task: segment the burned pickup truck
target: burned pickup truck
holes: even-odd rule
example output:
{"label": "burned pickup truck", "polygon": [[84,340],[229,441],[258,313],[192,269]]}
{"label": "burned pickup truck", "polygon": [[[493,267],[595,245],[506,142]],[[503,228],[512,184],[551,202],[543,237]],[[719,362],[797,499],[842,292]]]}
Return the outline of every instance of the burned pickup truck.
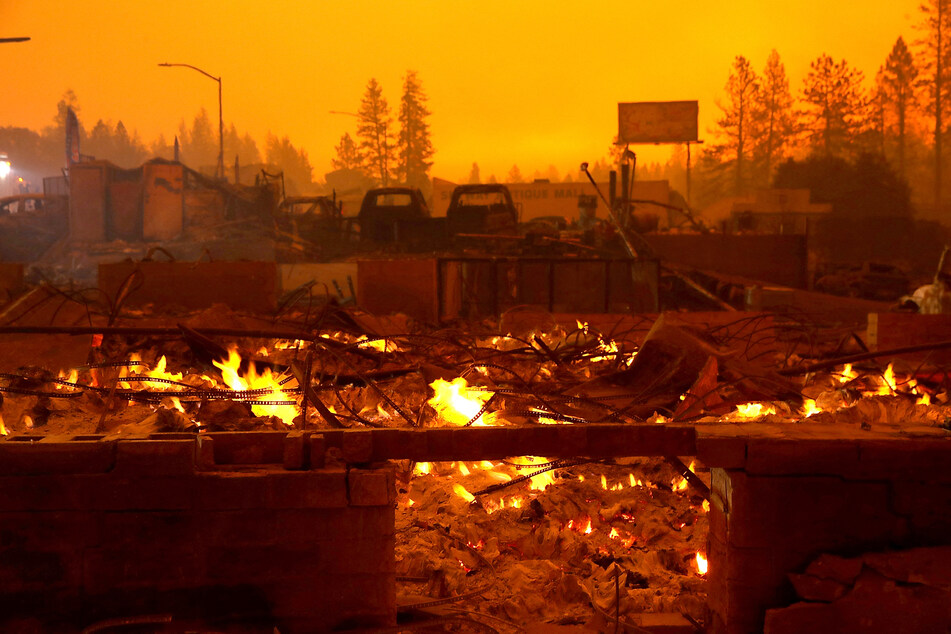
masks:
{"label": "burned pickup truck", "polygon": [[518,213],[510,192],[506,186],[501,184],[470,184],[457,186],[452,193],[446,216],[448,232],[452,236],[467,235],[510,235],[514,236],[518,234]]}

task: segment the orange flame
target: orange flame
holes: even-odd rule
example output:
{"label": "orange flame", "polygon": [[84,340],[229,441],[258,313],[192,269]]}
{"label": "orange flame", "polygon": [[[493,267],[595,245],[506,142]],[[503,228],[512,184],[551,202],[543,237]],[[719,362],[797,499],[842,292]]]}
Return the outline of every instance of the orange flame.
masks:
{"label": "orange flame", "polygon": [[[258,398],[265,401],[288,401],[293,400],[281,390],[279,382],[272,372],[270,368],[266,368],[262,374],[258,376],[253,363],[249,364],[247,374],[243,377],[238,376],[238,371],[242,358],[235,348],[230,348],[229,353],[229,359],[225,362],[213,361],[214,365],[220,369],[224,380],[228,387],[237,391],[267,389],[271,391]],[[293,420],[299,411],[297,405],[269,405],[261,404],[255,405],[252,400],[252,412],[258,416],[276,416],[287,426],[293,426]]]}
{"label": "orange flame", "polygon": [[737,415],[741,418],[748,418],[750,419],[777,413],[775,407],[769,404],[757,403],[737,404]]}
{"label": "orange flame", "polygon": [[[467,381],[460,376],[450,382],[438,378],[429,385],[434,390],[434,396],[426,402],[433,407],[441,418],[450,424],[459,426],[464,425],[476,416],[492,395],[492,392],[469,388]],[[495,417],[494,413],[483,413],[474,421],[473,426],[488,426]]]}
{"label": "orange flame", "polygon": [[0,417],[0,435],[5,436],[9,435],[9,432],[5,426],[1,415]]}
{"label": "orange flame", "polygon": [[708,563],[707,559],[704,554],[699,551],[696,554],[695,561],[699,575],[705,575],[708,570]]}
{"label": "orange flame", "polygon": [[460,497],[461,497],[468,502],[472,503],[475,499],[475,496],[470,493],[461,485],[455,482],[452,486],[453,491]]}

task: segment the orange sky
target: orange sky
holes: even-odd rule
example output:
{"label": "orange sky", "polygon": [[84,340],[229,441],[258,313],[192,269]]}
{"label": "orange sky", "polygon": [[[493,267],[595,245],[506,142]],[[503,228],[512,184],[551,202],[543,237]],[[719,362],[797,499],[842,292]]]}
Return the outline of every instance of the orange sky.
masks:
{"label": "orange sky", "polygon": [[[416,69],[430,100],[435,176],[463,181],[473,161],[479,163],[484,178],[493,173],[502,178],[515,163],[527,177],[553,163],[562,174],[603,156],[617,128],[616,102],[699,99],[701,138],[707,138],[719,111],[715,106],[735,55],[743,54],[760,70],[771,48],[779,51],[796,94],[810,61],[822,53],[845,59],[872,77],[900,34],[909,42],[915,40],[919,0],[800,0],[792,3],[757,0],[646,2],[642,0],[583,2],[520,0],[348,0],[340,2],[164,0],[160,2],[85,0],[0,0],[0,37],[31,36],[31,43],[1,44],[5,82],[0,103],[0,124],[38,129],[50,123],[62,93],[71,88],[78,95],[81,119],[89,130],[98,119],[122,121],[148,142],[163,133],[171,139],[182,117],[190,121],[201,106],[217,116],[217,84],[186,68],[158,68],[157,62],[190,63],[222,78],[225,122],[255,137],[262,151],[269,130],[306,149],[318,180],[329,170],[334,146],[345,131],[353,134],[355,119],[327,111],[355,111],[370,76],[379,80],[395,116],[405,70]],[[668,148],[635,146],[641,162],[666,159]]]}

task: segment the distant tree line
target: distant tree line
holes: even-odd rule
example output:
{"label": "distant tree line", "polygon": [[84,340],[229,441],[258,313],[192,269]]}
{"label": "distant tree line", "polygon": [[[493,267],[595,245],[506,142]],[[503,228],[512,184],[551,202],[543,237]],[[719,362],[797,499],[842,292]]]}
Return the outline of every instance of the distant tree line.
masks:
{"label": "distant tree line", "polygon": [[[66,116],[69,108],[76,113],[80,129],[80,152],[86,158],[107,160],[122,168],[135,168],[151,158],[158,157],[171,160],[174,156],[174,143],[178,142],[180,160],[194,169],[212,172],[217,162],[219,147],[217,124],[212,123],[205,109],[201,109],[189,126],[183,118],[179,123],[177,136],[170,140],[161,135],[149,145],[143,142],[136,131],[128,129],[122,120],[115,122],[99,119],[89,130],[83,123],[81,108],[74,92],[69,89],[58,103],[53,123],[40,131],[16,127],[0,127],[0,149],[8,154],[18,171],[32,174],[36,178],[59,174],[65,163]],[[305,150],[296,148],[287,137],[267,136],[263,163],[268,169],[284,173],[286,187],[289,194],[303,193],[313,187],[312,168]],[[237,161],[240,166],[262,168],[262,156],[254,139],[248,134],[240,134],[233,123],[224,128],[223,141],[226,172]],[[42,185],[38,182],[33,184],[37,189]]]}
{"label": "distant tree line", "polygon": [[[872,79],[845,61],[823,54],[813,60],[801,86],[793,92],[778,52],[772,51],[761,71],[756,70],[750,60],[740,54],[734,60],[717,107],[721,114],[711,132],[713,138],[704,145],[696,163],[694,199],[698,207],[725,196],[743,195],[774,184],[784,162],[812,162],[808,169],[787,168],[783,180],[788,184],[807,174],[817,174],[834,163],[841,171],[846,163],[852,176],[893,172],[899,182],[908,183],[907,195],[919,207],[943,211],[950,205],[945,185],[949,178],[946,139],[951,100],[951,0],[923,0],[916,38],[910,45],[899,36]],[[906,204],[891,199],[897,213],[907,213]]]}

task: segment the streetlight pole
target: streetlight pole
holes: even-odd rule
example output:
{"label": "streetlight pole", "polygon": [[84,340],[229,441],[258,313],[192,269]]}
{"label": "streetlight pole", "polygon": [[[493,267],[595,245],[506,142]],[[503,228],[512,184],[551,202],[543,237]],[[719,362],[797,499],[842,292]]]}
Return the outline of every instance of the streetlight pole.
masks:
{"label": "streetlight pole", "polygon": [[190,64],[176,63],[169,63],[159,63],[158,66],[163,67],[184,67],[192,69],[210,78],[218,83],[219,126],[219,151],[216,169],[216,178],[224,178],[223,149],[223,127],[222,104],[222,86],[221,77],[216,77],[205,71]]}

